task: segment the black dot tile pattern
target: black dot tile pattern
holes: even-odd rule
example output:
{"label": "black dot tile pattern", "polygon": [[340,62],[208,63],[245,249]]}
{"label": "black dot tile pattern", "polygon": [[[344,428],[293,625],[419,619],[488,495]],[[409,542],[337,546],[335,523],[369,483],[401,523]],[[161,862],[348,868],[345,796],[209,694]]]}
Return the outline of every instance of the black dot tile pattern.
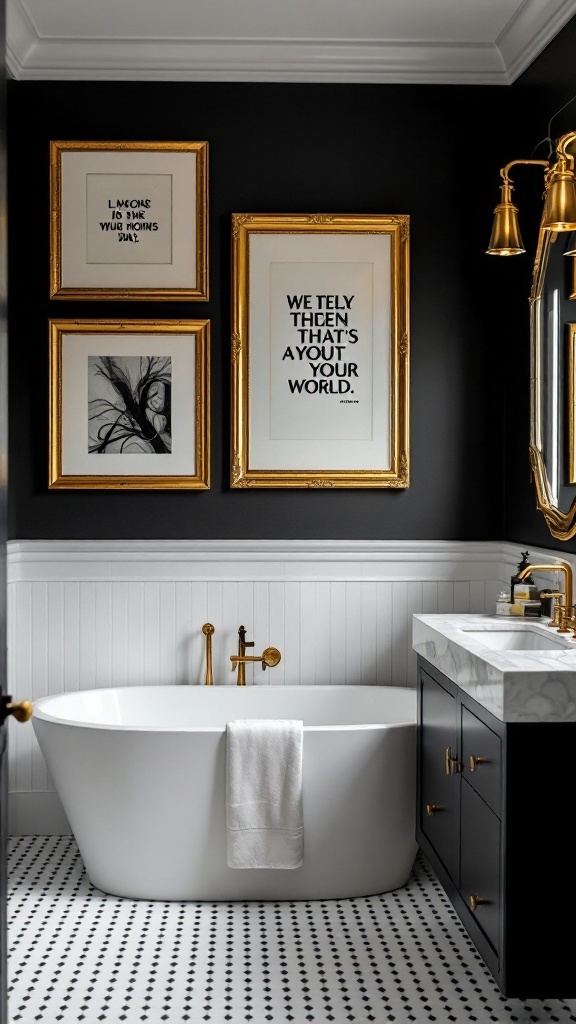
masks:
{"label": "black dot tile pattern", "polygon": [[9,1024],[146,1024],[245,1024],[305,1024],[386,1024],[435,1024],[576,1022],[576,1000],[519,1001],[503,997],[468,937],[431,869],[419,853],[407,885],[390,893],[353,899],[292,902],[185,903],[136,901],[106,895],[89,884],[75,841],[69,836],[17,837],[9,839]]}

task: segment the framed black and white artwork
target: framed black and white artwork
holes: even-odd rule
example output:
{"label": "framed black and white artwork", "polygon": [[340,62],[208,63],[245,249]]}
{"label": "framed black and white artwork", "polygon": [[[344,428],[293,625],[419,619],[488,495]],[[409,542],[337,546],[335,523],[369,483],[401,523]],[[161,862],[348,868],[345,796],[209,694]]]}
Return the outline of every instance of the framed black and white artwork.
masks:
{"label": "framed black and white artwork", "polygon": [[54,299],[95,300],[208,300],[207,142],[103,142],[51,141],[50,150],[51,229],[50,234],[50,297]]}
{"label": "framed black and white artwork", "polygon": [[49,488],[166,489],[209,488],[209,321],[101,320],[50,320],[50,405]]}
{"label": "framed black and white artwork", "polygon": [[408,488],[409,484],[409,215],[351,214],[249,214],[232,215],[232,426],[231,487]]}

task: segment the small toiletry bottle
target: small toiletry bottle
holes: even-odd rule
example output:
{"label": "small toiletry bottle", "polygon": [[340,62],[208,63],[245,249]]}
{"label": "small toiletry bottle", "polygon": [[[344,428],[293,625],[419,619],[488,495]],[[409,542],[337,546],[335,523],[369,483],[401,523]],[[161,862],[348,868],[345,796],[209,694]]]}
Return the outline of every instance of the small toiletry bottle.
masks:
{"label": "small toiletry bottle", "polygon": [[517,573],[511,577],[511,591],[510,600],[512,603],[518,600],[539,600],[539,592],[537,587],[531,574],[519,581],[519,574],[529,566],[529,551],[521,552],[522,558],[517,567]]}

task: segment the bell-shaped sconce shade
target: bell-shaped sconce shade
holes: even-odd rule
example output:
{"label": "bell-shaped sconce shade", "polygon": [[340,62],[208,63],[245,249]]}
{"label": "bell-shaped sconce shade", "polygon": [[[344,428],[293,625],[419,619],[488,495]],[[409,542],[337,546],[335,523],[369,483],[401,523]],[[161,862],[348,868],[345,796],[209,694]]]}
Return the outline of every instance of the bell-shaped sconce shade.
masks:
{"label": "bell-shaped sconce shade", "polygon": [[573,172],[569,170],[562,170],[553,172],[548,188],[542,227],[547,230],[561,232],[572,231],[576,230],[576,189]]}
{"label": "bell-shaped sconce shade", "polygon": [[510,256],[524,253],[526,251],[521,237],[517,218],[518,208],[509,200],[510,190],[506,190],[508,194],[503,194],[507,186],[502,186],[502,202],[495,208],[493,226],[487,253],[491,255]]}

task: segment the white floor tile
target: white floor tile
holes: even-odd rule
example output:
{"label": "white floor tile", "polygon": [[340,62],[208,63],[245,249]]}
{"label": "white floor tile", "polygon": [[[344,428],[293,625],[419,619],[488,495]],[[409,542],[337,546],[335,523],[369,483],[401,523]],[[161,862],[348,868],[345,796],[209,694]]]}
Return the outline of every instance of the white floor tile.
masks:
{"label": "white floor tile", "polygon": [[9,841],[9,1024],[207,1024],[305,1024],[361,1024],[393,1022],[400,1024],[490,1024],[576,1022],[576,1000],[506,1000],[500,993],[425,860],[419,854],[408,885],[393,892],[366,898],[285,903],[168,903],[136,901],[106,895],[89,884],[75,842],[71,837],[17,837]]}

